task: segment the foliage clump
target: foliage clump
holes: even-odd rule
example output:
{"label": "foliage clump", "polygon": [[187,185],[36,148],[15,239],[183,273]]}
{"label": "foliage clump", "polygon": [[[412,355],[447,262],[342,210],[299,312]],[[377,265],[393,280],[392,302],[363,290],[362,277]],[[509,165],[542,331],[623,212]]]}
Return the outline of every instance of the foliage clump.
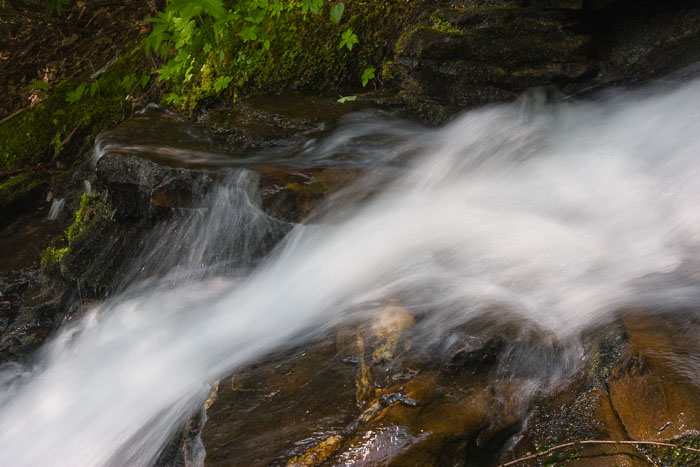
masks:
{"label": "foliage clump", "polygon": [[165,10],[152,20],[156,24],[146,42],[147,49],[155,51],[165,62],[158,71],[160,79],[168,84],[170,91],[165,97],[165,101],[182,109],[192,110],[200,101],[226,91],[235,99],[245,94],[293,89],[298,90],[312,89],[321,90],[346,83],[367,85],[375,76],[376,64],[381,62],[392,44],[391,36],[401,28],[395,27],[402,17],[396,8],[409,8],[394,0],[379,0],[369,5],[360,1],[330,2],[323,0],[208,0],[202,3],[183,0],[168,0]]}

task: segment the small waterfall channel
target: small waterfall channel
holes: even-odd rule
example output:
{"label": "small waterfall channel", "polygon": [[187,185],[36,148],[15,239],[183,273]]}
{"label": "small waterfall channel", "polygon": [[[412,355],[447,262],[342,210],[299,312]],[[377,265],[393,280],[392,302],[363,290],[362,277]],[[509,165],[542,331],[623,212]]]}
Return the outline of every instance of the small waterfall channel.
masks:
{"label": "small waterfall channel", "polygon": [[[609,321],[619,309],[642,308],[667,312],[700,306],[700,80],[683,83],[661,83],[632,91],[605,94],[579,102],[542,103],[532,99],[469,111],[442,128],[432,129],[373,113],[348,115],[327,136],[305,143],[294,157],[319,164],[360,167],[366,175],[337,195],[346,200],[314,213],[314,222],[294,225],[272,218],[261,210],[255,175],[240,162],[206,196],[203,209],[153,232],[122,290],[53,337],[31,365],[6,367],[0,374],[0,464],[18,466],[149,465],[208,397],[214,380],[273,352],[316,338],[345,323],[371,319],[371,304],[396,299],[417,316],[424,316],[420,339],[413,344],[428,349],[462,323],[485,319],[538,330],[539,339],[557,345],[528,347],[518,340],[502,351],[501,374],[522,376],[531,382],[523,399],[556,386],[579,368],[584,360],[581,333]],[[686,371],[697,379],[696,359]],[[247,161],[259,163],[260,153]]]}

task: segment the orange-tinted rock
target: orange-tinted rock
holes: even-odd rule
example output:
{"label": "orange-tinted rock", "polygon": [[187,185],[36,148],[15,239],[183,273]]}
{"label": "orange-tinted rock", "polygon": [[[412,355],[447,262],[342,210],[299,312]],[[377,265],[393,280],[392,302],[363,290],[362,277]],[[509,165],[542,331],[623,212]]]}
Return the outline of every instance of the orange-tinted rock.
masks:
{"label": "orange-tinted rock", "polygon": [[314,466],[319,465],[325,461],[339,448],[342,441],[342,437],[338,435],[332,435],[317,445],[307,451],[302,455],[293,458],[287,462],[287,466],[292,467]]}
{"label": "orange-tinted rock", "polygon": [[645,440],[666,440],[700,428],[700,390],[693,380],[692,365],[698,363],[694,360],[700,352],[700,329],[697,325],[685,326],[659,316],[627,313],[624,320],[629,336],[628,360],[610,378],[608,384],[612,402],[627,432],[632,439]]}

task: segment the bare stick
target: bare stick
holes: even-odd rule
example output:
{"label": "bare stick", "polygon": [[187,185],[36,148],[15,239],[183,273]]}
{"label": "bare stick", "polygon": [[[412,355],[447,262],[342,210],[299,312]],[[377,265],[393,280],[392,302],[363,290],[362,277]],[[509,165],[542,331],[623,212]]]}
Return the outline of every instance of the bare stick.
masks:
{"label": "bare stick", "polygon": [[109,62],[90,76],[90,79],[93,80],[101,75],[105,72],[115,63],[116,63],[119,57],[117,56],[113,58],[109,61]]}
{"label": "bare stick", "polygon": [[82,125],[79,123],[71,132],[56,148],[57,150],[65,146],[71,139],[80,127]]}
{"label": "bare stick", "polygon": [[0,124],[2,124],[10,120],[16,116],[20,114],[25,111],[28,107],[26,107],[18,110],[0,120]]}
{"label": "bare stick", "polygon": [[5,117],[0,120],[0,125],[8,121],[24,112],[26,110],[35,106],[40,103],[47,98],[45,97],[44,97],[37,100],[33,103],[26,107],[20,109],[9,115]]}
{"label": "bare stick", "polygon": [[631,445],[649,445],[666,447],[677,448],[698,453],[700,453],[700,449],[693,448],[664,442],[646,441],[632,441],[625,440],[621,441],[603,440],[585,440],[583,441],[577,441],[561,444],[548,449],[542,452],[522,457],[500,465],[499,467],[506,467],[520,463],[529,460],[545,456],[557,450],[581,444],[589,444],[593,445],[598,444]]}

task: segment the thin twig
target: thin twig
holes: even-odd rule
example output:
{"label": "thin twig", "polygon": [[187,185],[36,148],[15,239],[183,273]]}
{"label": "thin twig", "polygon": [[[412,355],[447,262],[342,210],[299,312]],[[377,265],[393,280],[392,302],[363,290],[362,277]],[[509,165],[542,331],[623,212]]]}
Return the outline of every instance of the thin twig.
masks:
{"label": "thin twig", "polygon": [[26,110],[30,106],[27,106],[16,111],[0,120],[0,124],[2,124],[8,121],[17,116]]}
{"label": "thin twig", "polygon": [[26,110],[32,108],[46,99],[46,97],[43,97],[30,104],[30,105],[20,109],[9,115],[0,120],[0,125],[8,121],[24,112]]}
{"label": "thin twig", "polygon": [[107,63],[107,64],[95,72],[90,76],[90,79],[93,80],[98,77],[106,71],[115,63],[116,63],[119,57],[117,56],[113,58]]}
{"label": "thin twig", "polygon": [[589,444],[593,445],[597,444],[648,445],[667,447],[683,449],[689,451],[700,453],[700,449],[693,448],[664,442],[646,441],[637,441],[625,440],[621,441],[605,440],[585,440],[581,441],[570,442],[558,445],[541,452],[519,458],[500,465],[499,467],[506,467],[520,463],[529,460],[545,456],[557,450],[581,444]]}
{"label": "thin twig", "polygon": [[82,125],[79,123],[66,137],[55,149],[57,150],[65,146],[71,139],[80,127]]}
{"label": "thin twig", "polygon": [[655,467],[660,467],[649,455],[645,454],[644,455],[650,464],[651,464]]}

